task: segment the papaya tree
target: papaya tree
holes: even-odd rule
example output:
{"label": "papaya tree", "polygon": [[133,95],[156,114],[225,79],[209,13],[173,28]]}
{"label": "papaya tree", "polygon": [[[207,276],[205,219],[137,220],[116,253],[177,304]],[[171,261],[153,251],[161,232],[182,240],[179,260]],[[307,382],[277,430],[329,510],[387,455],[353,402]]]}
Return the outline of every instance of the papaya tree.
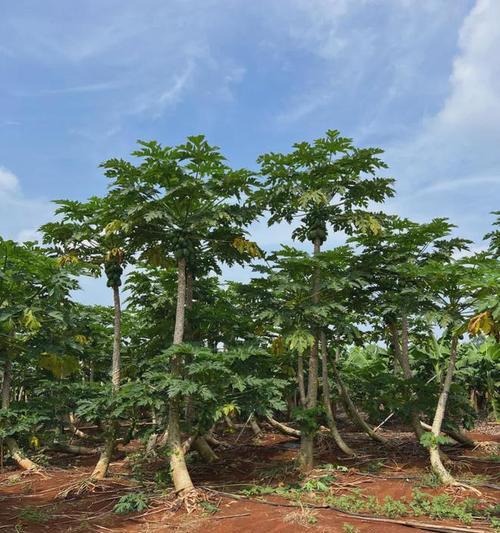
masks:
{"label": "papaya tree", "polygon": [[[324,414],[333,439],[341,451],[347,455],[355,455],[341,436],[336,424],[333,410],[328,371],[328,350],[326,337],[338,330],[338,315],[346,313],[346,300],[350,286],[359,281],[348,271],[353,252],[346,246],[311,256],[305,252],[286,247],[268,257],[268,265],[255,268],[266,276],[253,280],[254,288],[260,287],[261,292],[259,306],[262,311],[262,317],[272,328],[275,337],[272,343],[272,349],[277,355],[294,354],[295,374],[302,408],[295,411],[301,423],[301,433],[314,432],[318,422]],[[303,411],[306,394],[303,363],[303,353],[314,345],[315,339],[311,332],[319,321],[323,326],[321,334],[321,361],[322,375],[321,379],[323,404],[314,411]],[[320,289],[322,296],[321,305],[313,302],[310,293],[311,281],[318,269],[321,273]]]}
{"label": "papaya tree", "polygon": [[[436,474],[444,484],[454,485],[458,484],[443,464],[440,452],[440,444],[447,442],[441,436],[441,431],[447,408],[452,387],[456,363],[459,356],[460,342],[467,330],[468,324],[473,315],[478,299],[482,294],[481,288],[483,279],[485,286],[490,277],[492,264],[483,254],[458,259],[453,256],[454,244],[440,242],[436,253],[424,266],[419,269],[419,275],[425,279],[425,283],[436,304],[435,318],[437,325],[443,329],[443,335],[448,342],[449,348],[449,357],[447,367],[441,382],[441,388],[436,407],[430,432],[424,433],[421,438],[421,442],[429,448],[431,466]],[[498,269],[497,265],[493,268]]]}
{"label": "papaya tree", "polygon": [[[329,130],[325,136],[314,141],[297,143],[289,154],[270,153],[260,156],[258,160],[264,180],[264,186],[258,197],[270,214],[268,225],[284,221],[290,224],[298,221],[299,225],[293,230],[292,237],[301,241],[310,241],[313,246],[313,254],[319,254],[330,229],[335,233],[351,234],[356,228],[370,232],[380,231],[380,222],[367,209],[372,202],[382,202],[393,193],[391,178],[375,176],[377,172],[387,167],[378,156],[383,152],[378,148],[356,148],[351,139],[342,137],[338,131]],[[308,381],[302,408],[311,414],[317,409],[318,377],[318,348],[323,324],[319,320],[311,331],[314,341],[308,360]],[[299,467],[307,473],[313,466],[314,431],[302,434],[299,456]],[[311,299],[314,304],[320,305],[320,272],[318,268],[311,282]]]}
{"label": "papaya tree", "polygon": [[[163,146],[156,142],[139,142],[140,148],[132,154],[141,161],[136,165],[122,159],[112,159],[103,164],[107,177],[111,180],[109,196],[117,207],[115,226],[126,233],[132,250],[150,264],[167,268],[174,264],[177,272],[176,307],[172,344],[180,347],[185,341],[187,296],[191,293],[192,281],[201,265],[219,273],[219,263],[244,263],[259,253],[256,245],[245,238],[245,229],[255,218],[258,210],[248,199],[257,183],[252,173],[244,169],[234,170],[228,166],[218,147],[212,146],[201,136],[191,136],[185,143],[175,147]],[[185,461],[180,430],[181,404],[184,396],[180,390],[168,399],[169,409],[168,432],[171,470],[176,492],[182,497],[189,495],[194,489]],[[169,360],[170,372],[179,380],[183,374],[183,350],[179,348],[178,353]]]}
{"label": "papaya tree", "polygon": [[[104,270],[107,281],[107,286],[111,288],[113,297],[114,319],[111,376],[111,386],[113,394],[119,389],[121,381],[121,312],[120,289],[124,267],[131,256],[127,256],[123,234],[113,225],[115,208],[110,203],[108,198],[91,197],[87,202],[60,200],[54,202],[59,205],[55,213],[60,216],[60,220],[45,224],[41,229],[44,235],[44,243],[52,246],[53,253],[57,255],[60,264],[79,264],[89,275],[100,276]],[[106,477],[115,444],[117,427],[116,421],[111,421],[107,428],[106,444],[91,476],[94,480]]]}
{"label": "papaya tree", "polygon": [[427,263],[438,259],[449,260],[445,249],[451,252],[467,250],[468,240],[447,238],[454,226],[445,219],[437,218],[426,224],[420,224],[397,217],[386,217],[383,232],[377,235],[355,235],[351,240],[361,247],[362,252],[358,259],[358,269],[364,273],[367,284],[363,291],[364,296],[368,299],[372,322],[380,329],[382,339],[387,339],[394,358],[395,368],[400,369],[411,393],[408,403],[408,415],[418,442],[424,433],[422,423],[419,402],[425,395],[417,395],[424,385],[415,379],[410,360],[410,339],[412,324],[415,330],[423,327],[430,333],[429,326],[418,319],[435,308],[436,303],[433,295],[429,291],[420,271]]}
{"label": "papaya tree", "polygon": [[[50,337],[54,337],[53,331],[55,326],[64,324],[64,316],[67,312],[69,301],[69,291],[78,287],[75,279],[67,272],[61,271],[54,260],[47,257],[43,251],[33,243],[20,244],[0,239],[0,356],[3,366],[3,376],[1,394],[2,400],[0,422],[0,433],[12,457],[23,469],[35,470],[39,467],[22,453],[15,438],[29,431],[34,438],[34,429],[45,418],[39,409],[17,409],[18,405],[12,405],[13,383],[19,383],[29,368],[36,370],[42,367],[49,368],[55,364],[59,366],[64,365],[68,358],[60,357],[53,350],[47,333],[51,331]],[[29,398],[33,391],[29,390],[24,393],[25,399]],[[19,375],[13,375],[16,367]]]}

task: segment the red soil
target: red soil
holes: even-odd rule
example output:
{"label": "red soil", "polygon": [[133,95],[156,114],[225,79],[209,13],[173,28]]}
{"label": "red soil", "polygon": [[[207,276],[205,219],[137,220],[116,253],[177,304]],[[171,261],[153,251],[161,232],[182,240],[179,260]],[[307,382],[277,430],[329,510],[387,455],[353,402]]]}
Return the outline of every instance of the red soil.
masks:
{"label": "red soil", "polygon": [[[0,475],[0,531],[32,533],[45,532],[77,532],[122,531],[126,532],[193,531],[223,533],[299,532],[304,531],[342,533],[344,524],[351,524],[364,533],[392,533],[412,531],[405,526],[383,523],[368,522],[343,515],[333,510],[320,510],[313,512],[316,523],[303,525],[298,522],[297,509],[271,506],[252,500],[237,500],[218,495],[211,496],[211,501],[219,506],[219,511],[212,515],[199,511],[188,515],[183,511],[160,510],[169,502],[156,499],[145,516],[133,515],[120,516],[111,512],[117,501],[133,483],[130,477],[130,467],[121,449],[121,459],[113,463],[111,469],[112,478],[93,492],[73,499],[56,500],[58,494],[73,483],[79,482],[88,476],[95,461],[94,457],[72,457],[59,454],[50,457],[51,466],[42,474],[24,475],[10,465]],[[427,458],[415,444],[411,434],[387,431],[386,436],[396,445],[386,449],[357,433],[345,433],[346,439],[355,449],[363,451],[363,456],[355,460],[342,460],[333,446],[325,439],[319,439],[317,463],[341,464],[349,467],[349,471],[336,473],[336,481],[331,490],[336,494],[347,494],[355,488],[361,488],[364,495],[375,495],[381,502],[386,496],[411,498],[412,489],[427,469]],[[190,468],[196,485],[215,487],[222,491],[235,492],[242,488],[236,484],[274,485],[280,482],[296,482],[296,476],[291,470],[297,449],[292,447],[294,439],[270,433],[258,442],[252,441],[252,436],[245,431],[238,444],[225,450],[217,450],[221,460],[213,466],[194,462]],[[461,476],[486,475],[498,484],[499,464],[460,459],[455,464],[455,473]],[[153,480],[156,473],[166,468],[162,461],[149,466],[145,478]],[[500,441],[498,433],[494,435],[474,432],[470,435],[478,441]],[[482,497],[493,503],[499,492],[492,488],[481,488]],[[481,448],[466,453],[472,457],[482,457],[486,452]],[[450,458],[465,455],[463,450],[449,452]],[[285,500],[270,496],[266,500],[285,503]],[[130,452],[140,446],[134,442],[126,451]],[[472,494],[455,492],[458,499]],[[438,493],[444,489],[424,489],[428,492]],[[284,467],[290,467],[288,472],[283,472]],[[234,436],[225,436],[234,442]]]}

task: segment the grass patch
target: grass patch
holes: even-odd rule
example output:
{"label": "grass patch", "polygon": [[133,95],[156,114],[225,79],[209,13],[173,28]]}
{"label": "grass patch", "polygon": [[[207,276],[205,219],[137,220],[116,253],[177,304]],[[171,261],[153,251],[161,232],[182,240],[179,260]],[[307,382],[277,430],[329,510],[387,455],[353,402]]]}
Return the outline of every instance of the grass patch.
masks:
{"label": "grass patch", "polygon": [[51,511],[35,507],[24,507],[19,511],[18,515],[18,519],[27,522],[35,524],[36,523],[40,524],[48,521],[51,515]]}

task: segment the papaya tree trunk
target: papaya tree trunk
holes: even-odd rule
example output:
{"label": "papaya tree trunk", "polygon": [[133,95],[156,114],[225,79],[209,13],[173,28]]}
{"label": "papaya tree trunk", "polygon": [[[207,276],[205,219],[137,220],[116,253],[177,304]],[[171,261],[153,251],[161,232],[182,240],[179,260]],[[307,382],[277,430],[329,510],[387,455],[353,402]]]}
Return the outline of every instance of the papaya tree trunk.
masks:
{"label": "papaya tree trunk", "polygon": [[267,422],[274,428],[278,430],[281,433],[285,435],[300,438],[301,434],[300,430],[295,429],[288,426],[276,420],[268,415],[266,418]]}
{"label": "papaya tree trunk", "polygon": [[300,402],[302,407],[305,407],[306,403],[306,398],[304,378],[304,372],[303,357],[299,353],[297,361],[297,381],[298,385]]}
{"label": "papaya tree trunk", "polygon": [[[305,408],[309,410],[314,410],[317,406],[318,382],[318,355],[319,331],[315,330],[315,340],[312,348],[310,352],[308,370],[308,381],[306,397]],[[300,470],[304,473],[308,473],[313,469],[314,463],[314,432],[312,433],[301,431],[301,440],[298,458],[298,463]],[[312,300],[313,304],[319,304],[320,298],[319,290],[320,292],[321,275],[320,270],[317,266],[313,275]],[[317,237],[314,241],[314,256],[318,255],[321,251],[321,240]]]}
{"label": "papaya tree trunk", "polygon": [[[170,397],[169,404],[168,436],[170,449],[170,464],[173,481],[176,493],[183,497],[194,489],[186,463],[182,442],[179,417],[180,410],[179,399]],[[182,344],[184,336],[186,292],[186,260],[183,256],[178,262],[177,301],[173,342],[174,345]],[[171,370],[174,378],[182,378],[182,363],[180,354],[175,354],[172,360],[172,365]]]}
{"label": "papaya tree trunk", "polygon": [[210,446],[204,436],[199,436],[194,440],[193,447],[207,463],[211,463],[216,462],[219,458]]}
{"label": "papaya tree trunk", "polygon": [[376,432],[363,418],[351,398],[348,390],[340,375],[336,361],[338,358],[338,350],[333,361],[334,377],[340,397],[347,412],[353,422],[372,439],[382,444],[387,444],[387,440]]}
{"label": "papaya tree trunk", "polygon": [[112,365],[112,387],[114,392],[119,390],[121,379],[121,307],[119,287],[115,286],[113,289],[114,313],[114,329],[113,342]]}
{"label": "papaya tree trunk", "polygon": [[[400,343],[397,325],[393,322],[389,323],[389,327],[391,335],[391,343],[393,347],[394,354],[401,367],[405,380],[411,380],[413,376],[409,360],[408,341],[408,324],[407,317],[404,315],[402,319],[401,330],[401,341]],[[419,442],[424,432],[421,426],[420,417],[414,406],[413,396],[409,398],[410,404],[410,422],[418,442]]]}
{"label": "papaya tree trunk", "polygon": [[67,421],[70,429],[73,433],[73,437],[75,436],[81,439],[88,440],[94,442],[100,442],[100,439],[93,435],[85,432],[78,428],[78,421],[73,413],[69,413]]}
{"label": "papaya tree trunk", "polygon": [[454,335],[451,342],[450,357],[445,378],[438,401],[432,426],[432,433],[433,439],[430,448],[430,459],[432,468],[443,484],[454,484],[455,480],[442,463],[439,447],[437,440],[440,434],[453,377],[457,357],[458,337]]}
{"label": "papaya tree trunk", "polygon": [[336,444],[343,453],[349,456],[354,456],[355,452],[351,449],[343,439],[337,427],[332,406],[328,374],[328,353],[326,335],[322,330],[321,335],[322,372],[322,383],[323,399],[326,416],[330,432]]}
{"label": "papaya tree trunk", "polygon": [[2,409],[8,409],[10,406],[11,382],[12,378],[12,363],[8,355],[4,364],[3,376],[2,389]]}
{"label": "papaya tree trunk", "polygon": [[[471,439],[461,431],[457,431],[446,429],[441,429],[442,433],[448,436],[457,442],[469,448],[473,448],[478,444],[473,440]],[[427,431],[432,431],[432,426],[421,421],[422,428]]]}
{"label": "papaya tree trunk", "polygon": [[[112,393],[116,394],[120,386],[121,376],[121,307],[119,286],[115,285],[113,289],[114,315],[113,347],[112,358],[112,372],[111,376],[112,386]],[[91,479],[98,480],[104,479],[107,475],[115,446],[118,426],[116,421],[112,421],[106,433],[105,443],[98,461],[91,475]]]}
{"label": "papaya tree trunk", "polygon": [[262,430],[259,425],[257,421],[256,417],[253,413],[250,419],[250,425],[255,437],[258,437],[262,435]]}
{"label": "papaya tree trunk", "polygon": [[[38,465],[25,456],[19,447],[14,437],[6,437],[4,442],[13,460],[23,469],[29,471],[35,471],[40,469],[39,465]],[[9,357],[7,356],[4,367],[1,399],[2,397],[2,409],[8,410],[10,406],[11,385],[12,379],[12,363]]]}

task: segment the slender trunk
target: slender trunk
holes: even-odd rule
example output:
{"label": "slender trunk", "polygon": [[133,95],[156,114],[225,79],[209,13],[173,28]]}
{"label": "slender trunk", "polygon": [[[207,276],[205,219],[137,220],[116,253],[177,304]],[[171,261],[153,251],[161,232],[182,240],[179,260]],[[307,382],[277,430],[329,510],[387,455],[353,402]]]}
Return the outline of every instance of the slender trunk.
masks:
{"label": "slender trunk", "polygon": [[262,430],[259,425],[256,419],[255,415],[252,415],[250,419],[250,425],[255,437],[260,437],[258,436],[262,435]]}
{"label": "slender trunk", "polygon": [[[438,401],[432,426],[432,433],[434,440],[439,437],[446,409],[447,402],[452,382],[457,355],[458,337],[454,335],[451,342],[450,357],[447,370],[446,375]],[[434,441],[430,447],[430,459],[432,468],[438,476],[443,484],[454,484],[455,480],[451,474],[447,471],[442,462],[439,449],[439,444]]]}
{"label": "slender trunk", "polygon": [[205,440],[211,445],[213,446],[220,447],[228,447],[227,443],[220,441],[213,435],[212,430],[211,430],[206,434],[204,436]]}
{"label": "slender trunk", "polygon": [[55,441],[53,444],[53,448],[57,451],[70,454],[79,455],[96,455],[100,451],[95,448],[90,448],[83,446],[78,446]]}
{"label": "slender trunk", "polygon": [[295,429],[283,424],[269,416],[266,416],[266,419],[271,426],[276,429],[283,434],[289,436],[300,438],[301,434],[300,430]]}
{"label": "slender trunk", "polygon": [[[120,386],[121,376],[121,312],[120,291],[118,286],[113,286],[114,318],[113,344],[112,359],[112,372],[111,376],[112,388],[112,394],[116,394]],[[91,479],[98,480],[102,480],[107,476],[112,456],[116,445],[117,425],[116,420],[113,420],[106,432],[106,437],[104,447],[101,452],[100,457],[91,475]]]}
{"label": "slender trunk", "polygon": [[169,441],[168,427],[167,429],[163,431],[163,433],[159,436],[158,441],[158,445],[159,447],[163,447],[167,445]]}
{"label": "slender trunk", "polygon": [[73,433],[73,436],[94,442],[100,442],[100,439],[93,435],[86,433],[77,427],[78,422],[73,413],[70,413],[67,420],[70,428]]}
{"label": "slender trunk", "polygon": [[185,308],[186,312],[185,320],[183,341],[189,342],[193,340],[193,326],[191,318],[191,312],[193,308],[193,291],[194,277],[191,271],[186,264],[186,285]]}
{"label": "slender trunk", "polygon": [[225,415],[224,419],[226,424],[231,431],[235,431],[237,430],[237,426],[236,426],[228,415]]}
{"label": "slender trunk", "polygon": [[107,474],[111,460],[114,449],[115,442],[114,435],[110,436],[108,435],[106,438],[105,444],[98,461],[91,475],[91,479],[96,480],[101,480],[105,478]]}
{"label": "slender trunk", "polygon": [[[409,360],[408,343],[408,324],[407,317],[403,316],[402,321],[401,344],[400,342],[396,324],[392,321],[389,326],[394,353],[402,369],[405,380],[411,380],[413,376]],[[410,404],[410,421],[418,442],[420,442],[420,439],[424,432],[421,426],[420,417],[413,404],[413,397],[409,398]]]}
{"label": "slender trunk", "polygon": [[114,331],[113,342],[112,365],[112,386],[114,393],[120,388],[121,374],[121,307],[119,287],[115,286],[113,289],[114,313]]}
{"label": "slender trunk", "polygon": [[147,442],[146,445],[145,452],[146,456],[152,455],[157,445],[158,439],[158,433],[152,433],[149,437]]}
{"label": "slender trunk", "polygon": [[[317,405],[318,383],[318,351],[319,331],[316,329],[314,343],[310,353],[308,372],[308,383],[305,407],[309,410],[315,409]],[[307,473],[312,470],[314,462],[314,433],[307,433],[303,431],[301,434],[301,442],[298,457],[299,468],[303,473]],[[320,300],[320,290],[321,276],[320,269],[316,268],[313,275],[312,298],[313,304],[318,305]],[[318,255],[321,250],[321,241],[318,237],[314,242],[314,256]]]}
{"label": "slender trunk", "polygon": [[304,379],[304,373],[303,358],[301,354],[299,354],[297,364],[297,378],[299,393],[300,401],[303,408],[306,404],[306,397]]}
{"label": "slender trunk", "polygon": [[173,340],[174,345],[182,344],[184,337],[185,315],[186,293],[186,258],[182,258],[178,260],[177,298],[175,322]]}
{"label": "slender trunk", "polygon": [[[34,471],[41,469],[38,465],[25,456],[19,447],[16,440],[12,437],[7,437],[3,440],[9,451],[11,456],[18,465],[25,470]],[[2,386],[2,392],[1,396],[2,400],[2,409],[8,410],[10,406],[10,400],[12,376],[12,363],[8,355],[5,361]]]}
{"label": "slender trunk", "polygon": [[328,376],[328,352],[326,340],[326,334],[322,330],[321,335],[322,372],[322,386],[324,406],[329,429],[334,441],[342,452],[349,456],[354,456],[355,452],[344,441],[337,427],[332,406],[329,383]]}
{"label": "slender trunk", "polygon": [[193,442],[193,447],[207,463],[213,463],[219,459],[208,443],[204,436],[200,436]]}
{"label": "slender trunk", "polygon": [[7,447],[11,456],[18,465],[25,470],[30,471],[35,471],[40,470],[39,466],[24,455],[20,449],[15,439],[11,437],[8,437],[4,439],[5,444]]}
{"label": "slender trunk", "polygon": [[[187,468],[181,437],[179,416],[180,410],[179,400],[176,398],[169,399],[169,412],[168,435],[170,450],[170,464],[172,476],[176,493],[183,496],[192,491],[194,487]],[[179,258],[178,265],[177,302],[173,341],[174,346],[182,343],[184,338],[185,312],[186,292],[186,258]],[[179,353],[173,356],[172,365],[172,373],[174,377],[181,378],[182,374],[182,363]]]}
{"label": "slender trunk", "polygon": [[[460,431],[455,431],[447,429],[442,428],[441,432],[448,436],[457,442],[465,446],[470,448],[474,448],[477,443],[471,439],[466,435]],[[422,428],[427,431],[432,431],[432,426],[421,421]]]}
{"label": "slender trunk", "polygon": [[[190,270],[188,265],[186,265],[186,289],[185,312],[184,342],[193,342],[193,330],[192,326],[191,313],[193,306],[193,286],[194,278],[192,273]],[[186,423],[190,426],[194,417],[194,409],[191,395],[187,396],[185,403],[185,417]],[[190,355],[186,355],[186,363],[190,364]]]}
{"label": "slender trunk", "polygon": [[287,418],[288,420],[292,418],[293,413],[297,406],[297,400],[296,395],[297,397],[296,391],[295,391],[287,397]]}
{"label": "slender trunk", "polygon": [[[338,390],[347,412],[350,416],[352,420],[357,426],[374,440],[382,444],[387,444],[387,440],[376,432],[363,418],[356,407],[350,396],[346,386],[343,381],[337,368],[336,361],[334,359],[334,375]],[[338,356],[337,352],[336,359]]]}
{"label": "slender trunk", "polygon": [[2,409],[8,409],[10,406],[11,381],[12,379],[12,363],[8,355],[4,364],[3,378],[2,389]]}

